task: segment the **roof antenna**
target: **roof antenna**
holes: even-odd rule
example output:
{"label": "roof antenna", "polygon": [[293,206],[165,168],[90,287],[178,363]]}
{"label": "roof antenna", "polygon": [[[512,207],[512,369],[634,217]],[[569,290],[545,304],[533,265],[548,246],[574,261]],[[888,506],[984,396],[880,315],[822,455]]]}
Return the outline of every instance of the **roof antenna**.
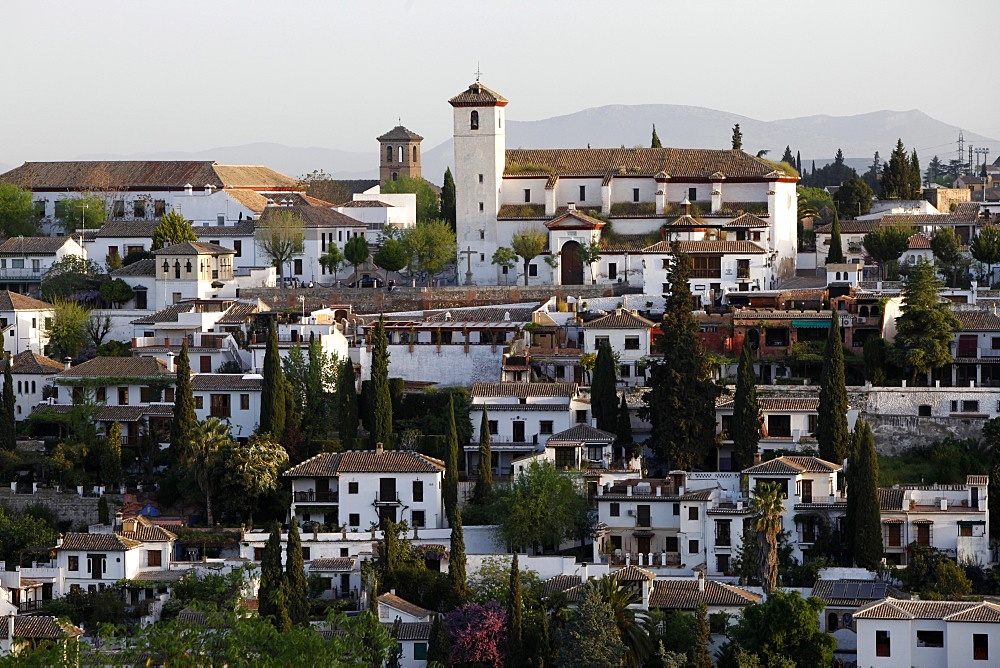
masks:
{"label": "roof antenna", "polygon": [[480,64],[478,60],[477,63],[477,69],[475,73],[476,77],[477,84],[480,80],[481,73],[480,68]]}

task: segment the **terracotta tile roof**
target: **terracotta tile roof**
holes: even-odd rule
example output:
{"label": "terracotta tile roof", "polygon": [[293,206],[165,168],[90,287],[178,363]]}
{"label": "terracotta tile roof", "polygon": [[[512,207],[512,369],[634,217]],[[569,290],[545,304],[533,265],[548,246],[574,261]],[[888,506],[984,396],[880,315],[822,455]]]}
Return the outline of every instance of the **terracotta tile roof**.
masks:
{"label": "terracotta tile roof", "polygon": [[524,175],[517,167],[537,166],[546,168],[538,174],[557,174],[563,176],[603,176],[610,174],[651,177],[663,171],[672,178],[681,179],[685,177],[710,178],[713,173],[720,172],[728,178],[751,178],[762,179],[774,171],[772,166],[742,151],[668,148],[613,148],[609,149],[515,149],[506,151],[506,172]]}
{"label": "terracotta tile roof", "polygon": [[144,516],[139,515],[133,518],[128,518],[123,521],[123,529],[115,533],[123,538],[143,542],[165,542],[176,540],[177,535],[165,529],[154,523]]}
{"label": "terracotta tile roof", "polygon": [[381,453],[374,451],[349,451],[342,453],[321,453],[291,468],[282,475],[289,477],[333,477],[343,473],[436,473],[443,472],[445,468],[444,462],[413,451],[385,451]]}
{"label": "terracotta tile roof", "polygon": [[150,405],[110,406],[103,407],[95,418],[102,422],[137,422],[150,416],[173,417],[173,406],[168,404],[154,404]]}
{"label": "terracotta tile roof", "polygon": [[733,315],[734,324],[743,324],[747,321],[755,322],[770,320],[830,320],[832,312],[828,310],[814,311],[759,309],[744,308],[734,310]]}
{"label": "terracotta tile roof", "polygon": [[401,125],[397,125],[391,130],[376,138],[380,142],[387,141],[422,141],[423,137]]}
{"label": "terracotta tile roof", "polygon": [[254,190],[236,189],[232,189],[225,192],[238,203],[256,214],[260,214],[268,204],[268,197]]}
{"label": "terracotta tile roof", "polygon": [[59,376],[65,378],[92,377],[143,378],[162,376],[172,377],[176,374],[166,372],[166,365],[161,361],[151,357],[97,357],[60,372]]}
{"label": "terracotta tile roof", "polygon": [[553,444],[561,442],[580,444],[584,442],[601,443],[613,443],[617,438],[615,434],[600,430],[587,424],[577,424],[570,428],[552,435],[548,439],[547,444]]}
{"label": "terracotta tile roof", "polygon": [[578,387],[576,383],[540,383],[518,382],[495,382],[489,383],[477,382],[472,385],[471,396],[483,398],[517,398],[540,397],[572,397],[576,395]]}
{"label": "terracotta tile roof", "polygon": [[489,415],[498,412],[535,412],[558,411],[565,412],[566,408],[566,404],[538,403],[536,404],[473,404],[468,407],[471,412],[479,412],[486,411]]}
{"label": "terracotta tile roof", "polygon": [[963,611],[953,613],[944,619],[949,622],[969,622],[992,623],[1000,623],[1000,605],[993,602],[985,601],[973,607]]}
{"label": "terracotta tile roof", "polygon": [[66,237],[10,237],[0,245],[0,256],[41,255],[55,255],[70,239]]}
{"label": "terracotta tile roof", "polygon": [[469,86],[466,90],[451,98],[449,102],[453,107],[490,106],[504,106],[509,102],[500,95],[477,81]]}
{"label": "terracotta tile roof", "polygon": [[901,511],[904,498],[904,490],[899,488],[879,488],[878,494],[880,509],[884,511]]}
{"label": "terracotta tile roof", "polygon": [[649,604],[651,608],[695,610],[700,602],[705,602],[709,606],[743,606],[759,602],[762,596],[736,586],[706,579],[703,591],[699,590],[699,583],[694,580],[653,580]]}
{"label": "terracotta tile roof", "polygon": [[[473,307],[469,308],[444,309],[424,312],[423,320],[427,322],[492,322],[496,323],[507,322],[531,322],[534,311],[541,305],[537,301],[522,305]],[[378,321],[376,316],[373,321]]]}
{"label": "terracotta tile roof", "polygon": [[856,619],[935,619],[948,621],[1000,623],[1000,606],[989,602],[912,600],[887,598],[887,599],[873,603],[855,612],[853,616]]}
{"label": "terracotta tile roof", "polygon": [[64,364],[43,356],[37,354],[31,351],[23,351],[13,357],[12,370],[12,374],[30,374],[49,375],[63,371],[65,368]]}
{"label": "terracotta tile roof", "polygon": [[[34,640],[39,639],[56,640],[68,637],[76,637],[83,634],[83,630],[70,624],[61,622],[56,618],[51,616],[17,615],[14,619],[13,635],[15,639],[23,639]],[[8,626],[5,619],[0,626],[0,639],[8,640]]]}
{"label": "terracotta tile roof", "polygon": [[151,258],[146,258],[122,267],[112,272],[111,275],[115,277],[129,276],[136,277],[143,276],[154,277],[156,274],[156,261]]}
{"label": "terracotta tile roof", "polygon": [[[736,254],[763,254],[767,252],[764,248],[752,241],[718,240],[709,240],[705,241],[682,241],[678,242],[682,253],[690,254],[711,253]],[[647,253],[672,253],[672,242],[662,241],[642,249]]]}
{"label": "terracotta tile roof", "polygon": [[192,391],[228,390],[233,391],[261,391],[263,383],[262,376],[255,374],[222,374],[213,373],[209,374],[197,374],[191,377]]}
{"label": "terracotta tile roof", "polygon": [[814,457],[798,456],[782,456],[744,469],[743,474],[760,475],[772,474],[787,475],[796,475],[800,473],[827,473],[841,470],[843,466]]}
{"label": "terracotta tile roof", "polygon": [[336,205],[336,208],[393,208],[394,205],[377,200],[352,200]]}
{"label": "terracotta tile roof", "polygon": [[953,315],[961,322],[963,331],[972,331],[976,330],[989,331],[1000,331],[1000,315],[990,310],[978,310],[976,311],[952,311]]}
{"label": "terracotta tile roof", "polygon": [[5,311],[26,310],[30,311],[41,310],[52,310],[53,306],[46,302],[13,292],[5,290],[0,292],[0,311]]}
{"label": "terracotta tile roof", "polygon": [[[883,219],[861,220],[846,220],[840,221],[841,230],[841,234],[866,234],[879,228],[888,226]],[[832,224],[828,224],[817,227],[814,231],[818,234],[832,234]]]}
{"label": "terracotta tile roof", "polygon": [[216,226],[200,226],[192,228],[199,238],[231,237],[238,236],[254,236],[255,232],[255,221],[250,219],[245,219],[234,225]]}
{"label": "terracotta tile roof", "polygon": [[65,550],[86,550],[110,552],[115,551],[124,551],[140,547],[142,542],[112,534],[69,533],[64,536],[62,544],[56,549]]}
{"label": "terracotta tile roof", "polygon": [[578,210],[572,209],[552,219],[546,226],[549,230],[599,230],[605,226],[606,222],[587,215]]}
{"label": "terracotta tile roof", "polygon": [[270,309],[269,306],[257,300],[251,301],[241,301],[233,303],[221,318],[217,321],[217,325],[237,325],[245,323],[249,318],[261,311]]}
{"label": "terracotta tile roof", "polygon": [[750,213],[745,213],[722,225],[725,228],[767,228],[770,226],[768,222]]}
{"label": "terracotta tile roof", "polygon": [[357,558],[347,557],[331,558],[314,559],[310,561],[309,571],[319,571],[319,570],[340,572],[347,571],[353,571],[357,562]]}
{"label": "terracotta tile roof", "polygon": [[654,323],[628,310],[622,309],[616,309],[616,311],[596,319],[588,322],[582,326],[586,329],[649,329],[655,326]]}
{"label": "terracotta tile roof", "polygon": [[28,162],[0,176],[0,180],[13,183],[32,190],[57,188],[75,190],[83,189],[90,190],[98,189],[102,183],[124,184],[136,189],[161,188],[167,187],[181,189],[189,183],[199,188],[209,183],[221,188],[223,184],[210,161],[63,161],[59,162]]}
{"label": "terracotta tile roof", "polygon": [[104,224],[95,234],[95,238],[133,238],[152,239],[155,230],[159,223],[158,221],[112,221]]}
{"label": "terracotta tile roof", "polygon": [[152,252],[155,256],[168,255],[234,255],[235,251],[216,244],[201,242],[193,242],[188,241],[177,244],[174,244]]}
{"label": "terracotta tile roof", "polygon": [[920,232],[911,236],[908,241],[908,248],[912,250],[919,249],[931,249],[930,239]]}
{"label": "terracotta tile roof", "polygon": [[423,608],[404,599],[392,593],[385,593],[378,596],[378,601],[380,605],[384,605],[400,611],[415,617],[430,617],[435,614],[433,611]]}
{"label": "terracotta tile roof", "polygon": [[[819,403],[819,397],[758,397],[758,402],[759,406],[762,411],[814,411],[818,409]],[[728,398],[716,405],[718,409],[734,408],[734,399]]]}
{"label": "terracotta tile roof", "polygon": [[430,640],[430,636],[433,622],[401,622],[398,626],[393,622],[382,622],[382,627],[392,635],[397,641],[423,641]]}
{"label": "terracotta tile roof", "polygon": [[274,206],[268,206],[258,219],[257,227],[267,227],[271,218],[284,212],[291,212],[302,219],[305,228],[362,227],[366,224],[330,208],[310,206],[292,206],[288,207]]}
{"label": "terracotta tile roof", "polygon": [[582,577],[577,575],[557,575],[542,582],[542,596],[547,597],[556,593],[565,592],[573,588],[581,585],[583,581]]}
{"label": "terracotta tile roof", "polygon": [[178,318],[179,314],[192,312],[195,307],[195,303],[190,301],[170,305],[162,310],[135,320],[130,324],[158,324],[172,322],[178,322]]}
{"label": "terracotta tile roof", "polygon": [[169,583],[176,582],[182,579],[190,571],[186,570],[172,569],[168,570],[153,568],[143,568],[136,571],[136,573],[130,579],[143,582]]}
{"label": "terracotta tile roof", "polygon": [[651,581],[656,579],[656,574],[633,564],[630,564],[610,574],[614,579],[621,582],[636,582]]}

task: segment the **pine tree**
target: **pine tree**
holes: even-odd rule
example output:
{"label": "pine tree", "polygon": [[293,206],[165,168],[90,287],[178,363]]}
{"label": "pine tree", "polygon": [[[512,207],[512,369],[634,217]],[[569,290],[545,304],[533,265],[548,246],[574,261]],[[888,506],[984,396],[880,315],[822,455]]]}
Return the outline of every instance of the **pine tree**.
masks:
{"label": "pine tree", "polygon": [[912,266],[903,289],[902,315],[897,318],[897,331],[894,348],[911,371],[911,383],[915,384],[918,373],[926,373],[928,386],[932,384],[933,369],[938,369],[952,362],[951,348],[955,332],[961,330],[961,324],[945,302],[940,301],[939,292],[942,284],[936,276],[934,265],[921,260]]}
{"label": "pine tree", "polygon": [[286,392],[278,344],[278,337],[274,321],[269,322],[268,336],[263,363],[260,420],[258,429],[259,433],[270,433],[274,439],[279,440],[283,439],[285,433],[286,411]]}
{"label": "pine tree", "polygon": [[616,448],[616,457],[625,457],[634,444],[634,438],[631,423],[631,417],[626,398],[626,393],[622,392],[617,414],[617,420],[615,432],[616,436],[615,444]]}
{"label": "pine tree", "polygon": [[435,613],[430,633],[430,641],[427,656],[428,664],[436,663],[446,667],[451,666],[450,658],[451,650],[450,640],[444,623],[443,616]]}
{"label": "pine tree", "polygon": [[853,451],[850,463],[852,471],[850,478],[852,486],[848,490],[848,498],[854,497],[854,502],[847,510],[853,509],[854,518],[850,525],[852,530],[853,558],[857,566],[873,570],[880,565],[883,552],[880,510],[878,497],[879,467],[872,432],[866,421],[859,419],[855,427],[856,436],[853,440]]}
{"label": "pine tree", "polygon": [[786,148],[782,156],[781,161],[793,167],[794,167],[795,163],[795,159],[791,151],[790,146],[786,145]]}
{"label": "pine tree", "polygon": [[387,337],[385,327],[384,316],[380,316],[379,320],[374,329],[372,340],[372,360],[371,364],[372,400],[371,408],[372,420],[371,444],[383,443],[387,449],[392,447],[392,422],[393,418],[389,376],[389,357]]}
{"label": "pine tree", "polygon": [[710,636],[710,630],[707,615],[707,607],[706,602],[702,601],[698,603],[695,620],[695,637],[692,649],[692,658],[691,665],[695,668],[713,668],[713,661],[709,650]]}
{"label": "pine tree", "polygon": [[733,442],[732,467],[733,471],[741,471],[752,465],[757,452],[760,435],[760,409],[756,393],[756,378],[750,346],[744,342],[739,364],[734,398],[730,437]]}
{"label": "pine tree", "polygon": [[456,184],[449,166],[445,171],[441,193],[440,210],[440,218],[448,222],[454,232],[456,228],[457,219],[456,206]]}
{"label": "pine tree", "polygon": [[197,420],[194,410],[194,401],[191,383],[191,372],[188,351],[188,344],[185,336],[182,343],[181,350],[176,363],[176,379],[175,402],[171,426],[170,443],[170,450],[172,461],[180,461],[181,454],[192,437]]}
{"label": "pine tree", "polygon": [[446,513],[449,523],[453,522],[458,506],[458,462],[459,454],[457,430],[454,411],[454,404],[453,395],[449,394],[449,413],[446,468],[444,477],[442,494]]}
{"label": "pine tree", "polygon": [[305,574],[302,546],[297,523],[293,517],[289,527],[289,532],[286,550],[285,569],[286,604],[289,618],[294,625],[305,626],[309,624],[309,612],[310,606],[308,585]]}
{"label": "pine tree", "polygon": [[473,503],[480,505],[485,504],[491,496],[493,483],[492,472],[491,437],[489,429],[489,422],[487,412],[484,408],[480,426],[477,477],[473,495]]}
{"label": "pine tree", "polygon": [[834,214],[833,221],[831,228],[831,234],[829,247],[826,264],[837,264],[844,263],[845,260],[842,248],[841,227],[838,215]]}
{"label": "pine tree", "polygon": [[651,148],[657,149],[662,148],[662,144],[658,136],[656,131],[655,124],[653,124],[652,129]]}
{"label": "pine tree", "polygon": [[740,128],[740,124],[736,123],[732,130],[732,150],[742,150],[742,133]]}
{"label": "pine tree", "polygon": [[261,618],[269,620],[278,631],[285,631],[292,627],[288,611],[285,587],[281,561],[281,526],[274,522],[269,539],[265,546],[261,564],[261,576],[258,590],[259,614]]}
{"label": "pine tree", "polygon": [[122,428],[120,423],[116,421],[108,429],[101,455],[101,477],[104,484],[114,486],[120,484],[122,477],[121,450]]}
{"label": "pine tree", "polygon": [[847,423],[848,404],[844,371],[844,361],[838,314],[833,312],[831,319],[820,382],[819,403],[816,435],[818,444],[820,458],[835,463],[841,463],[848,456],[850,449],[850,436]]}
{"label": "pine tree", "polygon": [[662,324],[663,333],[657,345],[657,351],[663,355],[662,360],[652,365],[648,392],[640,416],[652,422],[651,445],[662,460],[670,460],[672,467],[689,470],[704,461],[710,447],[716,443],[715,401],[719,390],[710,377],[710,365],[698,335],[698,326],[692,313],[692,297],[688,282],[692,269],[692,261],[675,243],[669,274],[670,291]]}
{"label": "pine tree", "polygon": [[[881,199],[900,199],[904,200],[917,199],[920,193],[920,176],[918,171],[914,180],[913,165],[913,160],[917,157],[908,155],[900,138],[882,172],[881,187]],[[917,162],[917,171],[919,168],[919,162]]]}
{"label": "pine tree", "polygon": [[522,632],[523,602],[518,555],[515,550],[512,558],[509,585],[510,592],[507,610],[507,648],[505,656],[505,665],[511,668],[517,668],[523,665],[523,647]]}
{"label": "pine tree", "polygon": [[597,428],[606,431],[613,432],[616,428],[618,401],[616,383],[616,375],[614,357],[610,347],[607,343],[602,343],[598,348],[593,375],[591,391],[591,399],[592,413],[596,420]]}
{"label": "pine tree", "polygon": [[448,576],[454,599],[454,603],[456,607],[464,604],[469,598],[468,586],[466,572],[466,559],[463,528],[460,509],[456,507],[453,513],[451,525],[451,534]]}
{"label": "pine tree", "polygon": [[354,364],[348,356],[340,366],[336,391],[339,434],[342,448],[349,449],[354,448],[358,430],[358,402]]}
{"label": "pine tree", "polygon": [[[15,410],[16,400],[14,395],[12,374],[13,358],[10,354],[4,352],[2,342],[0,342],[0,358],[4,365],[4,375],[2,395],[0,402],[0,428],[2,432],[0,436],[0,447],[9,451],[16,449],[16,433]],[[0,336],[0,341],[4,337]]]}

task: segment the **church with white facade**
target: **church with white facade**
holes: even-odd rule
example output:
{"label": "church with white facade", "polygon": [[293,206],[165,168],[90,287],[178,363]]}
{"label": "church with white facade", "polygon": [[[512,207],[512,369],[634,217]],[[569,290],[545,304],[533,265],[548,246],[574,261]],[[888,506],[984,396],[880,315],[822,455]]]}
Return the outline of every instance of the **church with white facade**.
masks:
{"label": "church with white facade", "polygon": [[[738,150],[660,148],[506,149],[506,98],[477,81],[448,101],[453,108],[458,250],[468,253],[473,282],[482,284],[515,283],[502,267],[492,263],[496,249],[510,246],[513,235],[534,228],[547,234],[547,248],[527,265],[527,284],[577,285],[586,282],[643,282],[644,272],[669,262],[669,241],[681,241],[694,260],[694,276],[705,294],[771,289],[795,272],[797,245],[796,175],[783,172],[773,164]],[[509,272],[519,272],[518,282],[525,283],[523,261]],[[598,248],[599,258],[586,262]]]}

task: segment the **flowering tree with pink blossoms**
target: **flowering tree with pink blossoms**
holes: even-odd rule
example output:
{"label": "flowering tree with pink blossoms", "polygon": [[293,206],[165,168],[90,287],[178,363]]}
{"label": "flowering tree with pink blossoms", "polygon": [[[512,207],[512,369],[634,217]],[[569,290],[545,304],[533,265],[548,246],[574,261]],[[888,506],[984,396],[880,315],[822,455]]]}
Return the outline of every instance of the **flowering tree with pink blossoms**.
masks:
{"label": "flowering tree with pink blossoms", "polygon": [[491,665],[495,668],[503,667],[504,659],[503,648],[506,642],[506,610],[495,601],[490,601],[483,605],[469,603],[448,613],[445,618],[445,622],[451,642],[451,661],[457,663]]}

